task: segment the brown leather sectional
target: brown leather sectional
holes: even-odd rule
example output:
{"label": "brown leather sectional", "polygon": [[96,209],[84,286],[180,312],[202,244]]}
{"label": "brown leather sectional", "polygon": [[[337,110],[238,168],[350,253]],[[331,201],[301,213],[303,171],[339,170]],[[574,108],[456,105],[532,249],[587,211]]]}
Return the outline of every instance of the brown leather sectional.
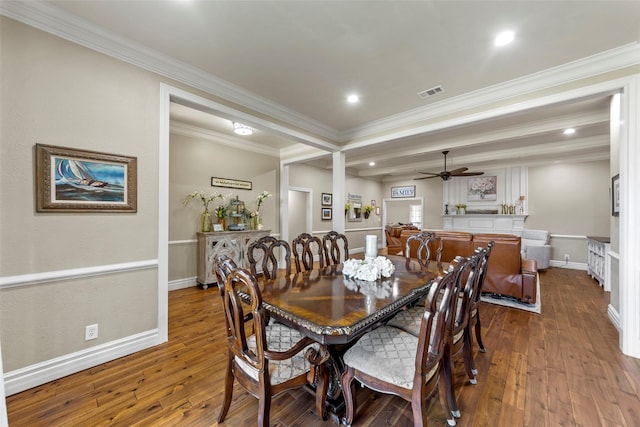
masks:
{"label": "brown leather sectional", "polygon": [[[537,266],[535,260],[521,259],[521,237],[507,234],[474,234],[465,232],[449,231],[436,231],[426,230],[443,239],[443,249],[442,262],[451,262],[457,255],[470,256],[477,247],[485,247],[489,242],[494,241],[494,245],[490,256],[486,278],[482,290],[484,292],[510,296],[524,302],[534,304],[536,300],[537,290]],[[401,230],[400,235],[400,244],[403,255],[407,237],[418,232],[418,230]],[[415,247],[411,245],[410,250],[414,257],[417,246],[417,241]],[[435,250],[431,250],[431,257],[435,259]]]}

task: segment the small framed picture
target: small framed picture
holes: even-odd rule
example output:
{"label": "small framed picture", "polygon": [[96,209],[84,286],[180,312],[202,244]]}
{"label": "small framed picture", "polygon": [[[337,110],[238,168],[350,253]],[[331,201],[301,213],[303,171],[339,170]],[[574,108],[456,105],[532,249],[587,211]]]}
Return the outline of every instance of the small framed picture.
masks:
{"label": "small framed picture", "polygon": [[217,223],[213,224],[213,231],[217,232],[221,232],[224,231],[223,226],[221,223]]}
{"label": "small framed picture", "polygon": [[371,205],[372,207],[376,207],[376,200],[371,200]]}
{"label": "small framed picture", "polygon": [[332,220],[332,208],[322,208],[321,215],[321,219],[324,221],[328,220]]}
{"label": "small framed picture", "polygon": [[322,206],[332,206],[332,193],[322,193]]}
{"label": "small framed picture", "polygon": [[375,213],[378,217],[380,214],[380,207],[376,207],[375,209]]}
{"label": "small framed picture", "polygon": [[620,188],[619,173],[612,178],[612,216],[619,216],[620,210]]}

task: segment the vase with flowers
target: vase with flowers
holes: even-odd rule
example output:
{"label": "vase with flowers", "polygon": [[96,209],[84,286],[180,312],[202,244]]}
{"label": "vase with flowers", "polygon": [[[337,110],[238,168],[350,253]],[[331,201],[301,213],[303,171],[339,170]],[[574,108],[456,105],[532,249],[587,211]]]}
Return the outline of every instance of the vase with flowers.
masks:
{"label": "vase with flowers", "polygon": [[261,206],[264,201],[272,196],[272,194],[265,190],[258,194],[256,199],[257,207],[256,211],[250,213],[251,225],[251,229],[259,230],[263,229],[262,219],[260,211]]}
{"label": "vase with flowers", "polygon": [[183,205],[189,204],[191,200],[196,199],[200,199],[204,209],[200,217],[200,230],[203,232],[210,232],[212,229],[212,219],[211,215],[209,211],[209,204],[217,199],[222,199],[226,198],[226,195],[215,192],[210,194],[206,194],[202,191],[195,191],[186,195],[183,201]]}

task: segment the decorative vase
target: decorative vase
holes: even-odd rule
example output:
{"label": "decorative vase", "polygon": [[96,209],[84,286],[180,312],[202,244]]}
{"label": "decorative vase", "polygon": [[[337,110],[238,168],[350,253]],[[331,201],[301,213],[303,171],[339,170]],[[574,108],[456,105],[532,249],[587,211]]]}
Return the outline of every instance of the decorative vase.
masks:
{"label": "decorative vase", "polygon": [[211,215],[208,210],[206,210],[202,213],[201,218],[201,228],[202,232],[210,232],[212,228],[212,219]]}
{"label": "decorative vase", "polygon": [[218,223],[221,224],[223,232],[226,228],[225,219],[223,218],[218,218]]}
{"label": "decorative vase", "polygon": [[369,218],[370,214],[370,212],[366,212],[365,210],[364,214],[364,218],[367,219]]}
{"label": "decorative vase", "polygon": [[260,230],[263,228],[261,216],[259,213],[255,213],[257,214],[251,218],[251,229],[254,230]]}

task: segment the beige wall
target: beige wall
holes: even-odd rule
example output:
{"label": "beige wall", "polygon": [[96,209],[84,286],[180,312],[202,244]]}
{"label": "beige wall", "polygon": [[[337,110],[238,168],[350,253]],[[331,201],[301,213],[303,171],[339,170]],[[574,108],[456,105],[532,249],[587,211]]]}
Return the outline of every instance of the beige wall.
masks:
{"label": "beige wall", "polygon": [[[608,161],[598,161],[572,164],[557,164],[533,168],[529,168],[529,188],[528,197],[529,215],[525,224],[526,228],[535,229],[545,229],[556,235],[595,236],[609,236],[610,208],[609,190],[610,182]],[[570,262],[587,263],[587,245],[584,239],[553,238],[551,259],[563,261],[565,252],[570,254]]]}
{"label": "beige wall", "polygon": [[[155,75],[2,17],[0,26],[1,54],[1,152],[0,159],[2,204],[0,208],[0,269],[3,277],[41,273],[46,275],[62,270],[92,268],[130,262],[157,259],[158,199],[158,122],[159,80]],[[0,290],[0,316],[3,363],[6,372],[158,327],[157,270],[153,268],[140,271],[104,274],[89,278],[49,281]],[[138,157],[138,213],[35,213],[34,148],[35,143],[55,145]],[[99,323],[99,339],[84,342],[85,325]]]}
{"label": "beige wall", "polygon": [[[391,198],[391,187],[398,186],[403,186],[416,185],[416,196],[424,198],[423,224],[423,228],[428,229],[442,229],[442,217],[444,210],[442,203],[443,195],[443,188],[441,179],[429,179],[416,181],[411,179],[384,182],[383,198]],[[398,221],[396,217],[387,217],[387,222],[393,223]]]}
{"label": "beige wall", "polygon": [[[261,206],[261,212],[265,229],[270,229],[274,233],[279,233],[279,202],[278,198],[279,176],[279,158],[268,155],[253,153],[209,140],[179,135],[172,133],[170,140],[169,207],[169,281],[188,278],[196,276],[197,258],[196,243],[184,240],[194,240],[199,229],[200,217],[204,206],[195,198],[187,205],[182,205],[186,195],[194,191],[203,191],[207,194],[214,193],[231,194],[244,202],[247,209],[256,210],[256,196],[265,190],[273,194]],[[242,190],[210,186],[212,176],[252,182],[252,190]],[[228,205],[229,199],[211,202],[210,208],[211,213],[220,204]]]}
{"label": "beige wall", "polygon": [[[295,164],[290,166],[289,179],[290,186],[309,188],[313,191],[312,207],[313,211],[312,228],[314,233],[322,234],[333,229],[331,221],[321,221],[321,193],[332,193],[332,171],[328,169],[322,169],[302,164]],[[351,222],[345,220],[345,231],[348,237],[350,248],[363,248],[366,234],[376,234],[380,240],[381,217],[373,212],[367,220],[362,217],[362,221]],[[380,182],[363,178],[347,175],[345,181],[345,194],[354,193],[361,196],[363,205],[371,205],[371,200],[376,200],[377,205],[381,207],[382,186]],[[333,200],[339,208],[333,211],[333,216],[344,215],[344,207],[346,200],[341,201]]]}

